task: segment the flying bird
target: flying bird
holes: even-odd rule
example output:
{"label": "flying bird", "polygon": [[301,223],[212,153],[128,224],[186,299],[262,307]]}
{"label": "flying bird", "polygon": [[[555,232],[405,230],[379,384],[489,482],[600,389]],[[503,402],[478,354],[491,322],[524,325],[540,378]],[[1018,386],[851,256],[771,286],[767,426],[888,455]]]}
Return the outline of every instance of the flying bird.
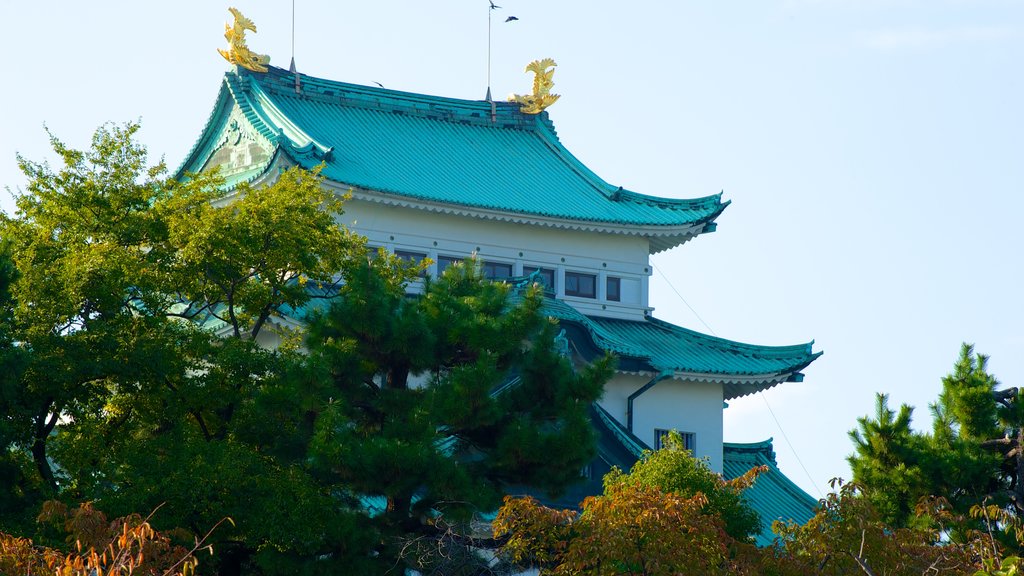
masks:
{"label": "flying bird", "polygon": [[490,5],[490,9],[492,10],[501,8],[501,6],[496,5],[493,0],[489,0]]}
{"label": "flying bird", "polygon": [[376,81],[374,81],[372,82],[382,88],[384,88],[383,84],[380,83]]}
{"label": "flying bird", "polygon": [[506,23],[508,22],[520,20],[517,17],[513,16],[508,16],[505,21]]}

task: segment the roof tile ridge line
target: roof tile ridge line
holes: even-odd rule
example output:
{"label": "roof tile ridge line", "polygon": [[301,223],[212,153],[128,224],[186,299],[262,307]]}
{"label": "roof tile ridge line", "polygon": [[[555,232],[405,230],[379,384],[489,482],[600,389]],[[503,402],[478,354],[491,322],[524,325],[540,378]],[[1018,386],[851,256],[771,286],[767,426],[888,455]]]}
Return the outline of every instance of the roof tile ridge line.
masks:
{"label": "roof tile ridge line", "polygon": [[221,81],[215,101],[199,135],[194,142],[177,168],[174,172],[175,179],[179,179],[184,175],[182,172],[195,158],[200,153],[202,148],[212,140],[213,136],[208,130],[214,120],[218,117],[225,102],[230,99],[230,90],[225,76]]}
{"label": "roof tile ridge line", "polygon": [[[820,500],[815,498],[790,479],[781,469],[774,458],[768,461],[769,468],[779,474],[773,476],[776,480],[778,484],[778,488],[801,500],[805,501],[804,503],[812,506],[816,509]],[[763,452],[757,452],[758,455],[763,456]],[[756,479],[752,488],[757,486]]]}
{"label": "roof tile ridge line", "polygon": [[[333,151],[333,147],[327,146],[313,138],[304,130],[290,120],[259,82],[250,79],[249,84],[251,93],[243,92],[244,96],[265,125],[273,134],[267,138],[273,143],[282,144],[282,140],[286,140],[290,147],[298,151],[309,150],[312,145],[324,156]],[[300,145],[291,137],[286,135],[286,131],[290,131],[306,139],[307,143]]]}
{"label": "roof tile ridge line", "polygon": [[695,208],[706,208],[717,205],[721,205],[715,215],[720,214],[724,207],[730,205],[732,200],[728,200],[723,203],[721,200],[723,192],[705,196],[693,198],[672,198],[655,196],[636,192],[620,187],[614,194],[618,195],[619,199],[633,202],[649,204],[662,204],[670,206],[677,206]]}
{"label": "roof tile ridge line", "polygon": [[622,187],[613,186],[590,169],[577,158],[562,144],[550,119],[546,123],[542,117],[549,113],[544,112],[536,116],[535,125],[536,133],[540,135],[543,141],[570,169],[575,172],[600,193],[609,198]]}
{"label": "roof tile ridge line", "polygon": [[[643,457],[643,452],[652,450],[653,449],[642,440],[623,426],[602,407],[596,400],[592,405],[599,417],[610,430],[613,436],[622,443],[624,448],[631,453],[639,457]],[[627,441],[634,446],[625,445],[623,439]],[[632,449],[632,447],[639,449],[639,453]]]}
{"label": "roof tile ridge line", "polygon": [[589,317],[563,301],[558,299],[545,296],[545,300],[553,302],[556,309],[550,312],[556,313],[561,311],[563,315],[559,319],[576,323],[583,327],[591,338],[595,345],[606,351],[611,351],[650,361],[653,357],[648,354],[643,354],[640,348],[631,345],[609,335]]}
{"label": "roof tile ridge line", "polygon": [[632,357],[642,359],[649,362],[653,360],[653,356],[649,354],[644,354],[642,348],[632,345],[610,335],[598,324],[590,318],[569,305],[562,303],[576,314],[576,318],[564,318],[565,320],[576,322],[584,328],[598,347],[604,350],[626,355]]}
{"label": "roof tile ridge line", "polygon": [[250,79],[227,74],[225,78],[232,97],[242,113],[256,131],[272,144],[278,144],[277,139],[278,132],[268,119],[263,117],[258,109],[258,103],[251,98],[244,85],[247,81],[251,86],[252,82]]}
{"label": "roof tile ridge line", "polygon": [[[545,142],[559,157],[567,166],[581,176],[593,187],[610,199],[614,199],[615,194],[627,193],[634,196],[648,199],[647,203],[658,202],[671,204],[680,199],[675,199],[643,194],[626,190],[620,186],[615,186],[603,179],[578,159],[562,144],[550,119],[546,122],[540,117],[548,113],[537,116],[537,133],[541,134]],[[690,200],[683,199],[683,202],[705,200],[721,197],[721,193]]]}
{"label": "roof tile ridge line", "polygon": [[802,344],[784,345],[764,345],[742,342],[721,337],[707,334],[662,320],[649,315],[645,320],[673,331],[681,332],[687,335],[713,342],[726,344],[742,350],[780,354],[799,352],[803,354],[813,356],[812,360],[821,355],[822,350],[815,354],[812,350],[814,340]]}
{"label": "roof tile ridge line", "polygon": [[[475,100],[427,94],[381,87],[377,87],[317,77],[298,72],[303,86],[311,84],[320,88],[336,88],[343,91],[364,95],[372,95],[405,102],[442,103],[462,108],[468,111],[490,111],[490,104],[483,100]],[[293,89],[286,90],[275,85],[271,85],[264,90],[270,92],[280,92],[286,96],[296,96]],[[270,66],[280,76],[295,76],[292,72],[276,67]]]}
{"label": "roof tile ridge line", "polygon": [[774,437],[770,437],[765,440],[754,442],[723,442],[723,449],[730,448],[740,451],[748,452],[764,452],[765,450],[769,450],[774,454]]}

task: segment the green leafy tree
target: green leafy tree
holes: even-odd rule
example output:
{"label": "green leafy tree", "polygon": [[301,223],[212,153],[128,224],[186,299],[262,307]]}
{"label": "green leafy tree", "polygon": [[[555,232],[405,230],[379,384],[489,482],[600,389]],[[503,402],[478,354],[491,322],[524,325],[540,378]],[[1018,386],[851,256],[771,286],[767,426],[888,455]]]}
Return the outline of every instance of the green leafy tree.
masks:
{"label": "green leafy tree", "polygon": [[[146,152],[134,139],[136,124],[98,129],[89,151],[76,151],[52,137],[61,168],[19,159],[30,184],[16,199],[18,211],[0,224],[20,276],[12,283],[11,334],[25,367],[12,372],[15,410],[3,429],[6,453],[23,456],[24,485],[39,486],[35,501],[54,495],[69,503],[91,499],[119,517],[161,505],[160,529],[180,528],[198,534],[228,515],[236,524],[212,536],[216,555],[205,568],[223,573],[380,573],[403,565],[429,571],[457,551],[471,565],[474,513],[496,509],[503,486],[524,482],[555,491],[574,481],[594,449],[586,412],[610,371],[610,358],[576,370],[553,350],[553,327],[540,315],[540,292],[487,282],[468,265],[436,280],[420,280],[420,267],[365,249],[364,243],[337,224],[340,202],[316,174],[289,169],[265,187],[239,186],[225,199],[216,173],[173,180],[162,164],[147,166]],[[302,314],[322,310],[304,343],[294,331]],[[422,296],[410,299],[406,288],[421,282]]]}
{"label": "green leafy tree", "polygon": [[759,556],[757,573],[784,575],[818,574],[825,575],[899,575],[914,576],[925,574],[973,575],[980,566],[979,557],[986,557],[984,534],[972,531],[960,542],[943,542],[940,538],[942,523],[959,522],[944,500],[928,501],[918,508],[917,512],[939,522],[935,528],[895,527],[887,523],[858,483],[839,484],[821,503],[814,517],[803,525],[776,521],[772,528],[778,535],[776,548]]}
{"label": "green leafy tree", "polygon": [[634,482],[688,498],[700,493],[707,501],[702,509],[705,514],[715,515],[723,521],[725,530],[734,540],[748,542],[761,531],[761,520],[758,514],[745,503],[743,492],[757,475],[764,472],[766,468],[755,468],[752,474],[729,482],[709,468],[706,462],[696,459],[685,448],[679,432],[671,431],[662,449],[647,453],[627,474],[615,469],[605,477],[605,485]]}
{"label": "green leafy tree", "polygon": [[752,485],[764,467],[754,468],[740,478],[727,482],[686,451],[679,433],[671,432],[663,449],[647,453],[627,474],[614,468],[604,479],[604,494],[583,500],[579,512],[546,508],[532,498],[507,498],[494,523],[494,535],[505,540],[503,553],[514,563],[539,567],[542,574],[627,574],[631,575],[730,574],[752,573],[748,570],[757,563],[757,551],[747,543],[751,535],[760,529],[758,516],[742,501],[742,491]]}

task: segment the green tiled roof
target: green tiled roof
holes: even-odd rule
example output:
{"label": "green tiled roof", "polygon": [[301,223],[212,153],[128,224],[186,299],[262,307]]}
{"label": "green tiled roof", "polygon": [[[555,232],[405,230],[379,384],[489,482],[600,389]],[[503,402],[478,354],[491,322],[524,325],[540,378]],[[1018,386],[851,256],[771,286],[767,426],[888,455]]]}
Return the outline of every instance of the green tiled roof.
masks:
{"label": "green tiled roof", "polygon": [[325,163],[323,175],[339,184],[380,194],[382,199],[403,199],[427,203],[439,211],[456,207],[495,212],[489,217],[523,216],[578,224],[583,223],[632,228],[621,232],[652,237],[652,251],[663,250],[700,233],[714,230],[714,220],[728,205],[719,194],[688,200],[653,197],[629,191],[601,180],[562,146],[546,112],[538,115],[521,114],[518,104],[443,98],[331,81],[300,75],[300,93],[295,90],[295,74],[273,67],[264,75],[240,69],[227,73],[217,105],[206,130],[178,172],[198,171],[213,152],[212,134],[235,105],[255,131],[300,165],[310,168]]}
{"label": "green tiled roof", "polygon": [[772,439],[757,443],[723,443],[723,475],[728,479],[739,477],[754,467],[763,465],[768,466],[768,471],[759,476],[752,487],[744,491],[744,496],[751,507],[760,515],[762,522],[762,532],[754,538],[758,546],[769,546],[775,539],[770,527],[775,520],[792,521],[803,524],[812,518],[818,502],[797,486],[782,473],[777,466],[772,445]]}
{"label": "green tiled roof", "polygon": [[724,398],[728,400],[766,389],[783,381],[798,381],[802,379],[800,371],[823,353],[812,351],[813,342],[789,346],[764,346],[742,343],[706,335],[651,317],[636,321],[586,316],[562,301],[547,297],[542,308],[543,313],[558,320],[575,323],[586,329],[596,346],[623,357],[641,360],[648,371],[656,372],[669,371],[690,379],[723,383]]}

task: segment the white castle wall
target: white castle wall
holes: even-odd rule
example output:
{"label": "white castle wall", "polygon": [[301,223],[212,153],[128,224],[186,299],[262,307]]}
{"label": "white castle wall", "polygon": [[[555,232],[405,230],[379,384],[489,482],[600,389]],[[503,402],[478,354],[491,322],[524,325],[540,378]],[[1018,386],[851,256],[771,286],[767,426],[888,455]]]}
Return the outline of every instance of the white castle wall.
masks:
{"label": "white castle wall", "polygon": [[[522,275],[524,266],[538,266],[556,270],[557,296],[586,314],[640,320],[648,310],[649,242],[641,237],[552,228],[439,213],[352,199],[345,203],[345,212],[339,219],[350,230],[367,237],[371,245],[383,246],[390,250],[400,250],[424,253],[436,262],[438,255],[465,257],[475,253],[480,259],[512,264],[514,275]],[[594,274],[598,277],[596,298],[565,296],[565,271]],[[620,277],[621,299],[617,302],[607,300],[605,290],[607,276]]]}
{"label": "white castle wall", "polygon": [[[722,444],[723,440],[723,392],[721,384],[685,381],[667,379],[659,382],[634,400],[633,413],[633,434],[652,447],[655,443],[655,430],[660,429],[694,433],[696,442],[695,455],[699,458],[707,458],[711,469],[721,474],[723,466]],[[618,374],[606,385],[604,395],[599,403],[610,414],[625,426],[627,422],[628,397],[650,381],[652,376],[642,376]]]}

